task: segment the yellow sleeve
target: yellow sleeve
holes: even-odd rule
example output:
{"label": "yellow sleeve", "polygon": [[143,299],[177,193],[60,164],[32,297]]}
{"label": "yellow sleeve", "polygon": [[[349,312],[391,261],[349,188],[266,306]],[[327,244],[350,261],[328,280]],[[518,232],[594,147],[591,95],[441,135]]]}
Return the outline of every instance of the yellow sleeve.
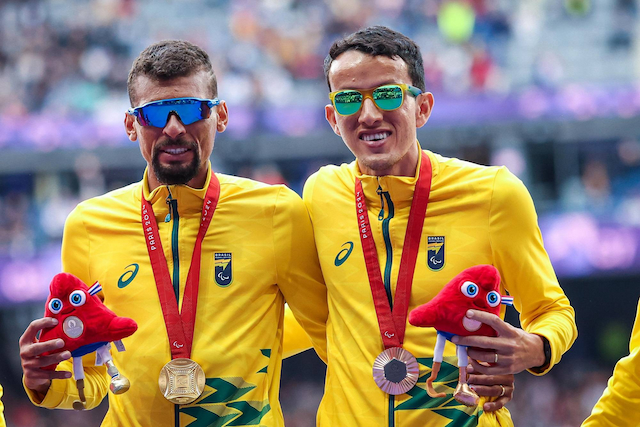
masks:
{"label": "yellow sleeve", "polygon": [[[62,271],[74,274],[87,284],[92,284],[89,272],[90,248],[90,240],[82,219],[80,205],[69,216],[65,224],[62,245]],[[73,409],[73,402],[79,400],[77,387],[74,378],[68,379],[54,379],[45,397],[25,387],[28,396],[35,405],[52,409]],[[83,362],[85,377],[85,396],[87,400],[87,410],[98,406],[104,398],[109,388],[109,379],[104,366],[94,366],[95,354],[92,353],[83,357]],[[59,364],[56,370],[73,372],[72,364],[70,360]]]}
{"label": "yellow sleeve", "polygon": [[91,287],[90,266],[90,260],[91,254],[90,239],[83,220],[82,207],[81,203],[68,215],[65,225],[62,243],[62,270],[76,276]]}
{"label": "yellow sleeve", "polygon": [[[80,399],[74,378],[64,380],[62,379],[54,379],[44,398],[37,393],[25,387],[28,397],[35,405],[51,409],[73,409],[73,402],[81,400]],[[85,379],[84,383],[85,387],[84,391],[87,404],[87,409],[92,409],[98,406],[104,398],[109,388],[109,380],[106,374],[106,369],[102,366],[93,366],[94,357],[91,355],[85,355],[83,360]],[[59,364],[56,370],[61,370],[73,372],[71,361],[64,361]]]}
{"label": "yellow sleeve", "polygon": [[283,359],[300,353],[313,347],[313,345],[309,337],[305,332],[301,325],[299,324],[288,305],[285,306],[284,325],[284,330]]}
{"label": "yellow sleeve", "polygon": [[640,417],[640,300],[630,343],[630,354],[619,361],[616,365],[612,376],[609,380],[607,387],[593,409],[590,416],[583,422],[582,427],[611,427],[636,426]]}
{"label": "yellow sleeve", "polygon": [[496,265],[502,276],[503,287],[514,297],[514,306],[520,314],[521,325],[525,331],[546,337],[550,344],[552,354],[549,365],[539,370],[530,369],[529,372],[538,375],[543,375],[559,362],[563,354],[571,347],[577,336],[577,330],[574,311],[559,284],[543,243],[533,202],[523,183],[505,168],[501,168],[496,175],[491,202],[490,217],[490,241]]}
{"label": "yellow sleeve", "polygon": [[309,177],[306,181],[303,188],[303,201],[306,207],[310,218],[313,225],[313,219],[312,200],[314,189],[318,174],[318,171]]}
{"label": "yellow sleeve", "polygon": [[274,215],[275,245],[278,280],[278,284],[294,316],[309,337],[320,358],[326,361],[326,323],[328,315],[327,294],[317,255],[311,222],[304,204],[298,195],[286,187],[282,187],[279,192]]}
{"label": "yellow sleeve", "polygon": [[2,403],[1,399],[3,395],[3,389],[1,384],[0,387],[0,427],[6,427],[6,424],[4,416],[4,407]]}

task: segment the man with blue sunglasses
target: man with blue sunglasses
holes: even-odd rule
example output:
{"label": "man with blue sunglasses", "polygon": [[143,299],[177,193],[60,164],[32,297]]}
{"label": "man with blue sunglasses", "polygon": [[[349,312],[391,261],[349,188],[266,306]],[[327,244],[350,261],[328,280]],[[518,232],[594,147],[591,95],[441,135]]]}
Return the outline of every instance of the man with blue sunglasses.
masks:
{"label": "man with blue sunglasses", "polygon": [[[127,84],[132,107],[125,113],[124,126],[130,141],[137,141],[148,166],[141,181],[81,203],[70,215],[65,226],[62,251],[63,269],[90,284],[100,281],[104,303],[118,315],[134,319],[138,325],[137,333],[123,340],[128,351],[113,353],[114,362],[132,385],[125,394],[109,394],[109,408],[102,426],[156,426],[219,425],[283,427],[284,423],[278,399],[282,346],[284,298],[319,350],[325,348],[326,292],[319,267],[309,217],[301,198],[284,186],[274,186],[213,172],[209,161],[217,132],[225,131],[229,117],[226,103],[217,97],[217,83],[208,55],[197,46],[184,41],[164,41],[146,48],[134,62]],[[63,346],[62,339],[37,343],[37,331],[52,326],[55,320],[46,318],[33,321],[20,340],[25,389],[33,402],[42,407],[69,409],[81,399],[70,374],[69,352],[40,356]],[[84,357],[86,408],[97,407],[109,390],[107,369]],[[59,362],[56,372],[41,369]]]}
{"label": "man with blue sunglasses", "polygon": [[[504,167],[486,167],[442,156],[423,149],[417,140],[417,129],[425,125],[434,107],[434,96],[426,91],[422,58],[417,44],[405,36],[385,27],[368,27],[333,43],[325,62],[325,74],[330,91],[325,113],[328,123],[356,157],[354,163],[323,167],[306,181],[303,197],[311,215],[317,248],[328,293],[329,319],[327,326],[328,361],[324,395],[318,411],[318,426],[403,427],[502,426],[513,425],[508,411],[504,406],[513,394],[513,375],[526,369],[537,375],[546,374],[572,344],[577,334],[573,310],[558,282],[542,243],[533,204],[524,184]],[[524,330],[513,327],[494,315],[469,309],[463,323],[468,331],[477,330],[482,322],[494,328],[499,337],[453,337],[453,341],[468,348],[470,366],[456,357],[456,347],[447,341],[443,360],[435,360],[436,329],[408,326],[407,312],[431,300],[458,272],[478,264],[493,264],[502,276],[501,293],[508,291],[514,298]],[[466,406],[453,399],[459,373],[472,372],[468,382],[481,398],[479,404]],[[439,362],[440,368],[435,390],[444,397],[430,396],[425,383]],[[463,387],[461,400],[475,401],[478,395]]]}

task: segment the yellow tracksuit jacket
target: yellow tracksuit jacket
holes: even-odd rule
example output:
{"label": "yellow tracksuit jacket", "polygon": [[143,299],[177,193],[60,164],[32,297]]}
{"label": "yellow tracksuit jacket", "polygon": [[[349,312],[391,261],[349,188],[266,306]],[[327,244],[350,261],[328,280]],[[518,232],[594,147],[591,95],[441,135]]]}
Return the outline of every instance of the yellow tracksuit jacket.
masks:
{"label": "yellow tracksuit jacket", "polygon": [[[309,217],[301,198],[284,186],[270,186],[245,179],[219,174],[220,200],[203,243],[199,293],[193,347],[191,358],[201,365],[206,375],[204,395],[190,405],[173,405],[162,396],[158,387],[158,376],[163,365],[171,360],[168,338],[141,225],[141,193],[152,203],[172,280],[180,282],[180,305],[194,247],[204,196],[211,174],[202,190],[185,186],[162,186],[149,193],[146,173],[142,181],[79,204],[66,221],[62,248],[63,270],[74,274],[90,286],[97,280],[102,284],[104,303],[118,315],[133,318],[139,327],[135,334],[123,340],[127,351],[120,353],[112,349],[115,365],[131,382],[130,391],[118,396],[109,393],[109,409],[102,426],[119,426],[284,426],[278,398],[282,351],[282,325],[285,298],[323,358],[327,314],[326,293],[317,259]],[[46,408],[69,408],[78,396],[74,380],[54,380],[44,399],[27,390],[33,402]],[[109,383],[105,367],[93,367],[93,357],[84,357],[88,406],[96,407],[107,393]],[[59,365],[58,369],[72,370],[68,361]]]}
{"label": "yellow tracksuit jacket", "polygon": [[609,380],[607,387],[593,409],[591,415],[583,422],[582,427],[631,427],[640,425],[640,300],[630,343],[630,354],[619,361],[616,365],[612,376]]}
{"label": "yellow tracksuit jacket", "polygon": [[[318,422],[319,427],[347,426],[384,427],[504,426],[513,424],[506,407],[495,413],[482,413],[482,405],[468,409],[450,397],[457,382],[458,372],[454,345],[448,342],[441,374],[448,380],[439,386],[450,392],[446,398],[431,399],[426,393],[425,384],[431,368],[436,334],[433,328],[418,328],[407,324],[404,347],[416,357],[420,365],[421,375],[417,385],[407,393],[394,397],[381,392],[372,379],[372,364],[383,348],[366,270],[356,217],[354,186],[356,175],[361,179],[384,282],[395,292],[401,254],[416,177],[364,176],[354,163],[323,167],[306,182],[303,197],[311,215],[317,248],[328,293],[329,315],[327,326],[328,363],[324,397],[319,407]],[[409,310],[431,300],[446,283],[463,269],[479,264],[491,264],[497,267],[502,277],[501,291],[513,294],[523,329],[547,337],[553,350],[549,370],[571,346],[577,335],[573,310],[559,285],[543,245],[532,200],[523,184],[505,168],[480,166],[426,152],[432,162],[432,184],[411,294]]]}
{"label": "yellow tracksuit jacket", "polygon": [[[6,424],[3,412],[4,412],[4,407],[1,401],[0,399],[0,401],[0,427],[4,427],[7,425]],[[3,393],[3,389],[1,385],[0,386],[0,398],[1,400]]]}

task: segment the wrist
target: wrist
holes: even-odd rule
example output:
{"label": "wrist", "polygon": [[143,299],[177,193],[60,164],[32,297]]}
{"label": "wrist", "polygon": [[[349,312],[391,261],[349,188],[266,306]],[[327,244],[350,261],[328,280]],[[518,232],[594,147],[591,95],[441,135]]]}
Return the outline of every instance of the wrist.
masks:
{"label": "wrist", "polygon": [[535,351],[538,356],[535,362],[531,369],[537,372],[541,372],[545,371],[548,367],[551,361],[551,353],[550,344],[547,338],[541,335],[534,334],[539,342],[539,351]]}
{"label": "wrist", "polygon": [[27,388],[33,392],[40,402],[39,403],[43,401],[47,394],[51,385],[51,380],[49,380],[45,382],[46,383],[36,385],[32,387],[31,387],[27,385]]}

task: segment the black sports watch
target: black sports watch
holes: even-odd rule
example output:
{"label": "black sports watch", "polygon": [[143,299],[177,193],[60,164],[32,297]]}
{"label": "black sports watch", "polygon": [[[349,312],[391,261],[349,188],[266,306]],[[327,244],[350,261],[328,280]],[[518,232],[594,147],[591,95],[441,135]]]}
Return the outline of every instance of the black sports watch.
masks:
{"label": "black sports watch", "polygon": [[551,351],[550,344],[547,338],[541,335],[539,335],[543,342],[543,348],[545,359],[544,363],[541,365],[537,367],[531,369],[537,372],[541,372],[545,370],[549,365],[551,360],[552,355]]}

